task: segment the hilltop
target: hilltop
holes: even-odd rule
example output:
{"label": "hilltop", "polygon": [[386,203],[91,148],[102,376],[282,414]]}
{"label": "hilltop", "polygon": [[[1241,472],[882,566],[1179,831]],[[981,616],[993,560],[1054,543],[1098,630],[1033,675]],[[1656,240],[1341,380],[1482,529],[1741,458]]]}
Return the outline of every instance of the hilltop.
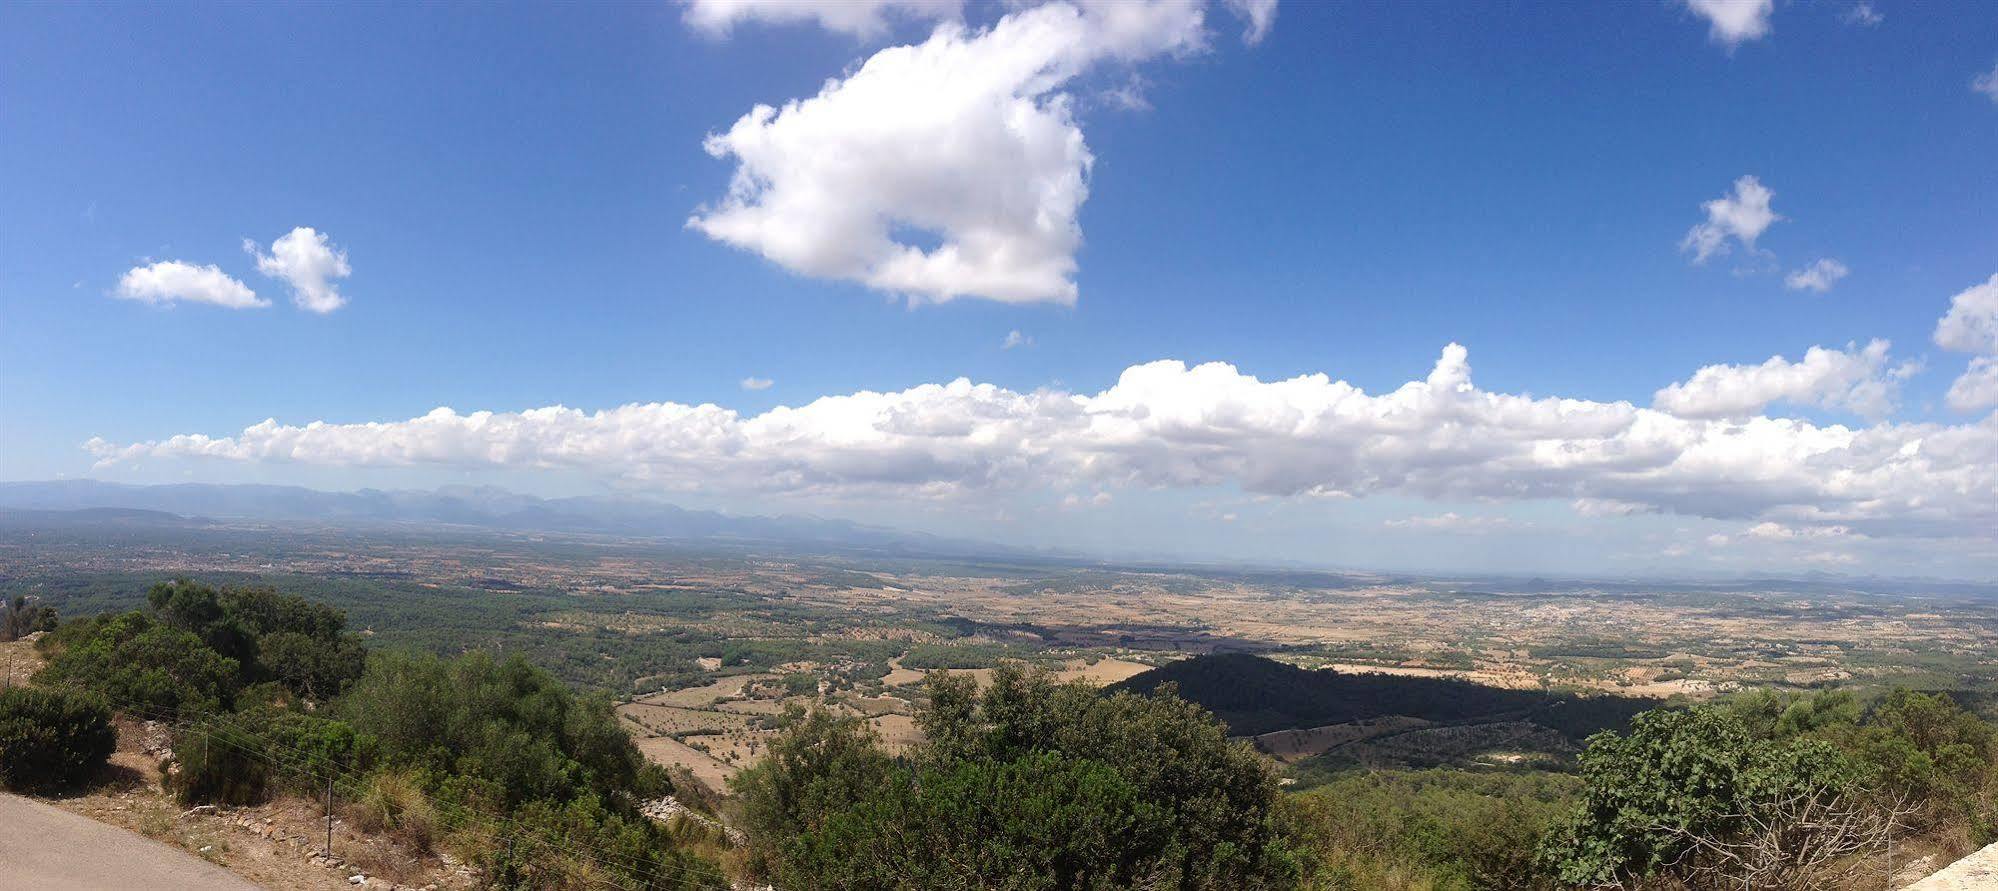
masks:
{"label": "hilltop", "polygon": [[1307,669],[1256,655],[1229,653],[1188,658],[1134,676],[1111,688],[1149,694],[1165,683],[1175,684],[1180,695],[1214,712],[1237,736],[1253,736],[1282,730],[1348,723],[1399,715],[1435,723],[1514,720],[1534,723],[1573,738],[1626,721],[1631,715],[1659,705],[1659,700],[1606,695],[1584,697],[1565,693],[1497,688],[1463,680]]}

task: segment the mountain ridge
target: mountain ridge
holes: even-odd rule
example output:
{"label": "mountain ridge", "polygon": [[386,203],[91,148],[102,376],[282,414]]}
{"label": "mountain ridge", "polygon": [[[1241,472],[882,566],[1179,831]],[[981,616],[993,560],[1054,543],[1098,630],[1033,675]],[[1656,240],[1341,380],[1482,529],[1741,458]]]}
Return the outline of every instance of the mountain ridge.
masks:
{"label": "mountain ridge", "polygon": [[547,499],[488,486],[448,486],[433,490],[362,490],[335,492],[283,485],[187,483],[136,485],[90,480],[0,483],[0,510],[23,512],[154,512],[193,521],[328,522],[469,526],[506,531],[591,534],[667,539],[750,540],[977,555],[1023,556],[1035,553],[988,542],[950,538],[841,520],[799,515],[743,516],[685,508],[664,501],[626,496],[581,496]]}

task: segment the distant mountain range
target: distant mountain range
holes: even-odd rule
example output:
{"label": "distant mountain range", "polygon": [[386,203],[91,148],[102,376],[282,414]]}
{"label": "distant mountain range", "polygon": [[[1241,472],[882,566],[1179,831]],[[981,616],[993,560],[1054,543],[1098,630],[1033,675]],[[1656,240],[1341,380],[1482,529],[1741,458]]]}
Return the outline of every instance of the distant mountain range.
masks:
{"label": "distant mountain range", "polygon": [[330,492],[290,486],[194,484],[139,486],[87,480],[0,483],[0,511],[72,514],[66,519],[121,522],[242,520],[283,523],[450,525],[524,532],[578,533],[666,539],[731,540],[930,554],[1024,556],[1031,552],[983,542],[953,539],[832,519],[796,516],[740,516],[683,508],[661,501],[632,497],[598,496],[544,499],[490,487],[446,487],[431,491],[365,489],[351,492]]}

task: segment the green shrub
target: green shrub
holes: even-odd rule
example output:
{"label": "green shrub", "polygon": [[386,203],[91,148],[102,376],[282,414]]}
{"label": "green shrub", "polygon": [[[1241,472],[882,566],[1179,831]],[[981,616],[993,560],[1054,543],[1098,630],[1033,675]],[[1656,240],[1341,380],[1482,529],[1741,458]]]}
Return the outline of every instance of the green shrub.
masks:
{"label": "green shrub", "polygon": [[240,685],[239,663],[212,650],[193,634],[161,624],[142,613],[135,612],[67,622],[37,644],[49,661],[37,677],[41,683],[75,686],[101,694],[120,709],[141,711],[149,718],[230,708]]}
{"label": "green shrub", "polygon": [[983,694],[966,678],[937,677],[929,686],[930,702],[917,718],[928,741],[901,761],[886,754],[862,719],[819,712],[792,715],[792,727],[772,743],[769,756],[734,781],[751,847],[751,866],[786,886],[866,888],[1254,888],[1295,886],[1296,868],[1275,817],[1277,785],[1265,762],[1227,736],[1209,713],[1174,696],[1103,695],[1085,684],[1057,684],[1048,674],[1011,665],[997,669]]}
{"label": "green shrub", "polygon": [[31,598],[25,595],[18,595],[10,601],[0,601],[0,642],[12,641],[32,633],[52,631],[58,626],[58,615],[56,607],[29,603]]}
{"label": "green shrub", "polygon": [[1566,775],[1542,773],[1512,774],[1438,769],[1417,771],[1355,772],[1339,776],[1324,785],[1288,798],[1287,814],[1300,844],[1308,848],[1313,887],[1368,887],[1367,882],[1443,888],[1520,889],[1546,885],[1546,876],[1533,855],[1543,836],[1571,810],[1578,783]]}
{"label": "green shrub", "polygon": [[[580,798],[565,804],[548,801],[532,802],[512,814],[520,830],[506,843],[484,845],[478,858],[489,887],[575,891],[607,887],[667,891],[723,891],[731,886],[715,865],[688,852],[661,843],[662,830],[645,818],[613,812],[593,798]],[[817,883],[805,887],[827,887]]]}
{"label": "green shrub", "polygon": [[392,834],[416,850],[428,852],[438,836],[440,825],[438,813],[423,790],[423,785],[419,778],[405,771],[383,771],[370,777],[348,812],[355,825],[364,831]]}
{"label": "green shrub", "polygon": [[634,787],[643,758],[617,722],[610,699],[602,696],[578,696],[546,672],[517,657],[499,662],[480,652],[449,660],[406,654],[377,654],[365,676],[339,701],[337,710],[355,730],[375,741],[381,759],[389,765],[419,768],[437,776],[466,775],[490,781],[503,793],[503,808],[542,798],[566,800],[580,793],[608,796]]}
{"label": "green shrub", "polygon": [[0,691],[0,787],[25,791],[50,790],[76,786],[100,772],[116,746],[117,737],[109,709],[96,698],[65,690],[34,688],[14,688]]}
{"label": "green shrub", "polygon": [[253,805],[267,800],[273,787],[275,766],[264,742],[243,729],[223,724],[200,724],[175,734],[166,785],[182,806],[202,804]]}
{"label": "green shrub", "polygon": [[1815,888],[1813,871],[1827,865],[1818,859],[1851,845],[1850,854],[1861,857],[1885,839],[1883,823],[1863,817],[1850,822],[1820,817],[1827,812],[1866,811],[1866,769],[1823,739],[1767,739],[1726,708],[1707,707],[1684,710],[1658,710],[1638,716],[1628,736],[1605,733],[1593,738],[1580,760],[1584,789],[1580,806],[1543,846],[1543,859],[1563,884],[1588,887],[1640,885],[1651,880],[1695,887]]}
{"label": "green shrub", "polygon": [[358,636],[345,632],[345,615],[337,609],[263,588],[215,588],[181,579],[155,585],[148,593],[148,603],[162,622],[194,635],[218,654],[236,661],[244,684],[276,680],[297,695],[316,700],[336,696],[364,671],[366,657]]}

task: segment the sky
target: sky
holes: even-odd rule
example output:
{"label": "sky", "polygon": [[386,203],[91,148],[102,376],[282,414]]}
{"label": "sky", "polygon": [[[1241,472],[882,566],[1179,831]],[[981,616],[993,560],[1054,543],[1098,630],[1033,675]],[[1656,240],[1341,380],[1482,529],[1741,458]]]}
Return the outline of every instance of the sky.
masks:
{"label": "sky", "polygon": [[1998,9],[1980,2],[1298,3],[1267,0],[1002,3],[976,0],[696,1],[615,5],[0,5],[0,479],[287,483],[330,489],[495,485],[540,495],[628,494],[741,513],[802,513],[1109,556],[1438,571],[1719,574],[1804,571],[1998,578]]}

